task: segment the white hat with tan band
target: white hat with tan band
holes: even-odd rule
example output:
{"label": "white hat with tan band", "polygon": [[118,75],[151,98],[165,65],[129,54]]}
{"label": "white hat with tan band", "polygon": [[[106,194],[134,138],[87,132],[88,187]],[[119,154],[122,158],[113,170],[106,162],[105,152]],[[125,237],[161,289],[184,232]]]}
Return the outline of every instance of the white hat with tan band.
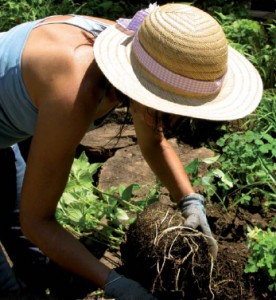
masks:
{"label": "white hat with tan band", "polygon": [[95,41],[94,50],[95,59],[100,68],[111,84],[132,99],[146,106],[163,112],[196,118],[211,120],[232,120],[242,118],[255,110],[261,100],[263,88],[260,76],[256,69],[245,57],[229,46],[222,28],[215,19],[205,12],[193,6],[177,3],[160,6],[152,5],[147,9],[138,11],[132,19],[119,19],[115,25],[111,25],[100,34]]}

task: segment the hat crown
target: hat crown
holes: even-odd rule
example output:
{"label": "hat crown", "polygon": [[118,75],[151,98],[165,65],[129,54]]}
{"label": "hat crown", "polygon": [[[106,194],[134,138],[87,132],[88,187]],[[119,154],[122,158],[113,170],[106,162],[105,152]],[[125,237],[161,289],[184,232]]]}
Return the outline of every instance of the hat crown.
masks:
{"label": "hat crown", "polygon": [[225,74],[227,67],[227,55],[228,49],[226,37],[221,27],[215,19],[203,11],[194,7],[180,4],[167,4],[157,8],[146,17],[138,32],[140,43],[147,53],[161,65],[167,69],[177,74],[193,79],[206,81],[215,80],[221,77]]}

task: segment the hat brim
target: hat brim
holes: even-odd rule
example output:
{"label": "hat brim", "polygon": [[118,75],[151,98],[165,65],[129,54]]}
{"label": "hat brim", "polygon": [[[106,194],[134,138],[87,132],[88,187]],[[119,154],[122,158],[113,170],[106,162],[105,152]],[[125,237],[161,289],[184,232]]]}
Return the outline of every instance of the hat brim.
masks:
{"label": "hat brim", "polygon": [[94,46],[94,56],[99,67],[103,73],[111,83],[114,86],[132,99],[144,105],[160,111],[178,115],[201,119],[222,121],[239,119],[253,112],[258,105],[262,97],[263,88],[261,79],[259,74],[255,68],[245,57],[229,46],[228,59],[228,69],[221,90],[218,94],[202,99],[198,99],[180,96],[164,90],[141,76],[141,74],[135,71],[131,57],[131,47],[133,38],[122,31],[118,29],[116,25],[111,25],[100,34],[96,39]]}

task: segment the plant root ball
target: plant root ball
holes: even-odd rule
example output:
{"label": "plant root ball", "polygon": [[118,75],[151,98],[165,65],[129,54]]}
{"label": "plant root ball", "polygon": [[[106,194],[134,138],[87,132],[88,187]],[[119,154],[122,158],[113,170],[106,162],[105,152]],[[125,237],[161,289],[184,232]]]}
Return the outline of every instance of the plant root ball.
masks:
{"label": "plant root ball", "polygon": [[130,225],[126,235],[126,240],[121,246],[121,254],[125,275],[139,282],[154,294],[159,299],[212,299],[213,295],[210,286],[213,262],[209,253],[205,236],[199,231],[188,228],[183,225],[185,220],[180,213],[171,206],[166,205],[159,202],[155,202],[147,207],[144,212],[139,215],[134,223]]}

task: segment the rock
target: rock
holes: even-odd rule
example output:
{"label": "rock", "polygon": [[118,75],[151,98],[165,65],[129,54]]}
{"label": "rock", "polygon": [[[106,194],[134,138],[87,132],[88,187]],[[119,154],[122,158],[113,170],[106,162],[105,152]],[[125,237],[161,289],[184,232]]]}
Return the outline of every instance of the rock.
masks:
{"label": "rock", "polygon": [[[144,195],[156,185],[157,179],[144,159],[137,144],[131,145],[131,143],[127,146],[117,150],[115,154],[104,163],[99,176],[99,183],[98,185],[100,189],[105,190],[113,186],[118,187],[121,183],[125,186],[135,183],[145,187],[142,192]],[[190,146],[186,145],[178,145],[175,139],[168,140],[178,154],[184,166],[186,166],[197,158],[205,158],[214,156],[214,153],[210,150],[204,147],[196,149],[194,149]],[[206,172],[207,168],[206,164],[201,164],[200,172],[202,173]],[[126,143],[125,139],[122,143]],[[129,133],[133,134],[130,130]]]}
{"label": "rock", "polygon": [[129,147],[118,150],[113,157],[109,158],[105,163],[102,168],[99,177],[99,181],[98,185],[101,190],[106,190],[111,187],[114,186],[118,187],[121,184],[127,186],[134,183],[145,186],[142,193],[146,194],[151,188],[155,186],[156,182],[156,178],[151,170],[148,166],[141,153],[138,145],[134,145]]}
{"label": "rock", "polygon": [[78,152],[85,150],[90,162],[105,162],[108,158],[112,157],[117,150],[136,144],[136,139],[134,127],[133,125],[124,125],[122,132],[120,134],[121,125],[114,123],[108,123],[103,126],[87,133],[82,139],[78,148]]}
{"label": "rock", "polygon": [[86,134],[81,141],[80,144],[94,151],[98,149],[105,151],[115,150],[130,146],[136,144],[135,130],[133,125],[125,125],[121,134],[120,138],[118,138],[120,131],[121,125],[113,123],[110,123],[91,131]]}
{"label": "rock", "polygon": [[[135,183],[143,187],[141,191],[137,192],[137,196],[145,196],[151,188],[156,187],[157,179],[142,156],[137,141],[133,124],[125,124],[119,139],[118,136],[122,125],[110,122],[86,134],[81,141],[81,146],[85,148],[88,156],[93,157],[93,161],[105,161],[99,175],[98,186],[101,190],[106,190],[112,186],[119,187],[121,184],[125,186]],[[187,144],[178,144],[175,138],[168,141],[173,147],[179,156],[183,166],[187,166],[196,158],[200,159],[215,156],[212,151],[203,147],[195,149]],[[199,171],[199,175],[205,174],[208,166],[204,163],[200,163]],[[164,188],[162,192],[168,195],[168,191]]]}

